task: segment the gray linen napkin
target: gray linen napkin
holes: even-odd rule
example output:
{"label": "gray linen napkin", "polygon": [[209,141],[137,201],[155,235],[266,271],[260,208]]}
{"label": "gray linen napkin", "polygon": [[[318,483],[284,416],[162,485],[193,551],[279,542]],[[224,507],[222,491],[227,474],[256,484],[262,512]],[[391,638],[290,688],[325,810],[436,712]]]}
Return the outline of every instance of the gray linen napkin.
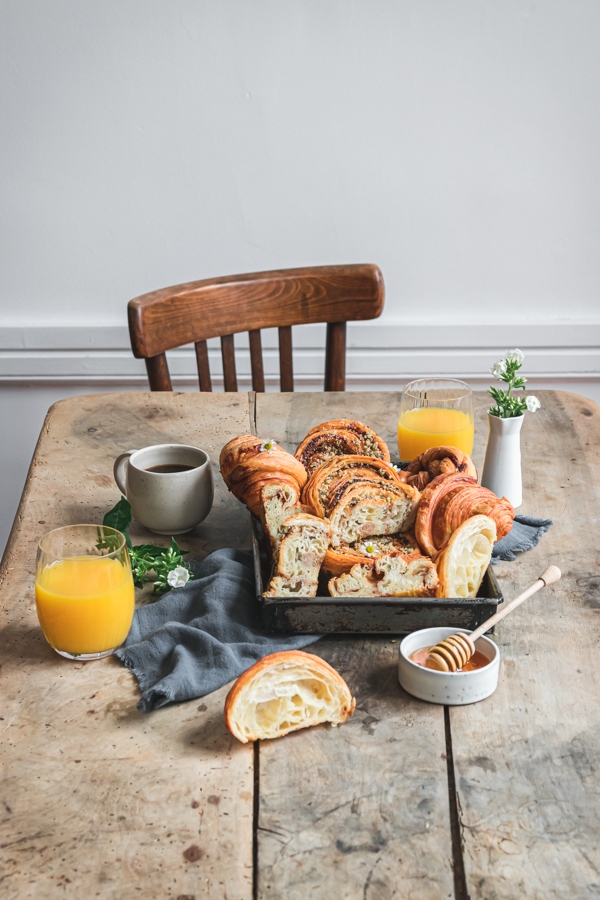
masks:
{"label": "gray linen napkin", "polygon": [[500,561],[512,561],[516,559],[516,553],[523,552],[532,548],[538,544],[542,536],[553,524],[553,520],[536,518],[523,515],[516,515],[510,532],[501,540],[494,545],[491,562],[494,564]]}
{"label": "gray linen napkin", "polygon": [[256,601],[252,558],[249,552],[223,548],[211,554],[199,564],[191,563],[196,577],[183,587],[172,590],[155,603],[137,609],[125,645],[114,653],[134,674],[143,693],[137,709],[148,712],[174,701],[182,701],[207,695],[241,674],[258,660],[271,653],[304,647],[318,640],[321,635],[296,635],[288,637],[268,635],[262,627],[259,609]]}

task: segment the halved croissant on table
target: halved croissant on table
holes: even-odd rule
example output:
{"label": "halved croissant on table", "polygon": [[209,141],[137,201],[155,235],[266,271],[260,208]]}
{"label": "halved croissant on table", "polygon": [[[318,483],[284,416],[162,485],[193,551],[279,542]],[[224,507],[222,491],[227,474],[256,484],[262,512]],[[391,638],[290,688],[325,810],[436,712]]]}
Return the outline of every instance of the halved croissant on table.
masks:
{"label": "halved croissant on table", "polygon": [[382,555],[396,551],[400,551],[407,555],[421,555],[413,534],[391,534],[372,537],[355,541],[352,544],[335,549],[331,547],[327,550],[323,563],[323,570],[331,576],[337,576],[350,571],[354,565],[366,563]]}
{"label": "halved croissant on table", "polygon": [[330,543],[331,527],[329,521],[304,513],[296,513],[285,520],[282,527],[282,536],[274,566],[273,575],[263,596],[316,596],[318,579],[322,563]]}
{"label": "halved croissant on table", "polygon": [[336,549],[373,535],[383,535],[409,531],[414,523],[420,494],[414,487],[401,483],[392,484],[384,486],[378,483],[360,482],[350,486],[330,514],[332,529],[331,545]]}
{"label": "halved croissant on table", "polygon": [[345,722],[354,712],[355,702],[345,682],[337,672],[322,659],[302,651],[292,650],[272,654],[261,659],[239,677],[227,695],[225,706],[225,723],[230,732],[242,742],[276,738],[296,730],[329,721],[335,725]]}
{"label": "halved croissant on table", "polygon": [[302,462],[310,475],[317,469],[335,457],[346,455],[359,455],[379,458],[389,462],[390,457],[389,450],[383,439],[365,424],[354,420],[339,419],[323,423],[312,429],[296,450],[296,458]]}
{"label": "halved croissant on table", "polygon": [[484,514],[494,519],[498,541],[511,530],[515,512],[507,498],[497,498],[493,492],[483,487],[472,477],[460,474],[439,475],[426,487],[421,495],[415,523],[415,536],[423,552],[435,560],[447,544],[453,532],[465,521],[475,515]]}
{"label": "halved croissant on table", "polygon": [[495,522],[485,515],[476,515],[462,523],[452,535],[448,544],[437,560],[437,566],[439,578],[439,596],[451,598],[472,598],[476,597],[487,569],[490,564],[493,546],[497,538]]}
{"label": "halved croissant on table", "polygon": [[339,487],[350,479],[359,480],[381,480],[392,484],[405,483],[404,473],[396,469],[388,462],[371,457],[356,455],[350,455],[334,458],[314,472],[310,477],[302,491],[302,502],[311,507],[316,515],[324,517],[330,507]]}
{"label": "halved croissant on table", "polygon": [[434,563],[429,559],[418,554],[409,556],[396,551],[376,558],[374,562],[354,565],[350,571],[330,580],[329,589],[331,596],[338,597],[348,596],[365,597],[435,597],[438,586],[438,574]]}
{"label": "halved croissant on table", "polygon": [[423,491],[433,478],[442,474],[464,474],[477,479],[477,471],[469,455],[455,447],[445,445],[428,449],[414,459],[410,464],[407,470],[407,482],[417,487],[418,491]]}

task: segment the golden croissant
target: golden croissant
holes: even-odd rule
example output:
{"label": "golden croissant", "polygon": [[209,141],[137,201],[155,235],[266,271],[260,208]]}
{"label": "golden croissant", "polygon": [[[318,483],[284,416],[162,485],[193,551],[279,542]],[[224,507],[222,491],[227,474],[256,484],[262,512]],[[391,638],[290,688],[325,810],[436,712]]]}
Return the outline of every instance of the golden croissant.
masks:
{"label": "golden croissant", "polygon": [[477,515],[484,515],[493,519],[498,541],[511,530],[515,513],[513,507],[506,498],[499,499],[492,491],[483,487],[472,477],[459,474],[438,475],[424,490],[420,499],[415,522],[415,536],[423,552],[435,560],[439,554],[447,545],[453,533],[468,519]]}
{"label": "golden croissant", "polygon": [[407,470],[407,482],[416,486],[419,491],[423,491],[432,479],[442,474],[465,474],[477,479],[477,472],[471,458],[467,454],[455,447],[449,446],[438,446],[425,451],[413,460]]}
{"label": "golden croissant", "polygon": [[250,435],[243,435],[233,439],[224,446],[220,455],[220,467],[222,476],[229,490],[255,514],[260,516],[261,508],[260,490],[264,485],[278,481],[296,486],[301,490],[304,486],[308,477],[305,469],[297,459],[273,442],[267,442]]}

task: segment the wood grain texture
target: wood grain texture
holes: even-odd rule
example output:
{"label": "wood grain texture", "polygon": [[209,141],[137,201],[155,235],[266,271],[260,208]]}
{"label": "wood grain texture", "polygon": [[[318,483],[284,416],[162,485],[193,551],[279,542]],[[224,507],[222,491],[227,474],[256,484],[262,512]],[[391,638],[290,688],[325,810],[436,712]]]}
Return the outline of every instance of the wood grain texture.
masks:
{"label": "wood grain texture", "polygon": [[291,326],[283,326],[278,329],[280,364],[280,392],[293,392],[294,388],[293,376],[292,333]]}
{"label": "wood grain texture", "polygon": [[[2,688],[0,751],[3,775],[0,835],[3,898],[99,897],[114,900],[136,896],[174,898],[185,896],[250,899],[252,892],[253,749],[239,744],[225,729],[222,710],[227,686],[202,700],[175,705],[148,715],[136,711],[139,691],[132,674],[113,658],[81,664],[60,658],[45,642],[35,613],[34,590],[36,543],[49,529],[74,522],[98,522],[120,496],[112,477],[112,460],[124,449],[163,442],[181,442],[206,448],[215,466],[215,505],[208,519],[179,542],[197,559],[218,546],[249,546],[249,516],[225,488],[218,474],[218,454],[223,441],[252,428],[247,395],[127,393],[76,397],[52,406],[45,422],[0,571]],[[134,542],[169,543],[133,524]]]}
{"label": "wood grain texture", "polygon": [[212,382],[211,378],[209,360],[207,343],[206,340],[195,342],[195,349],[199,379],[200,390],[204,392],[212,392]]}
{"label": "wood grain texture", "polygon": [[328,392],[333,391],[345,391],[346,332],[346,322],[328,323],[327,328],[326,346],[325,377],[324,389]]}
{"label": "wood grain texture", "polygon": [[136,357],[152,357],[169,349],[214,337],[265,328],[310,323],[362,320],[378,317],[383,309],[384,289],[380,270],[374,265],[341,265],[254,273],[192,282],[162,289],[131,300],[128,306],[129,326],[133,352]]}
{"label": "wood grain texture", "polygon": [[260,330],[253,330],[249,332],[249,342],[251,362],[252,380],[252,387],[255,392],[265,392],[264,370],[263,366],[261,334]]}
{"label": "wood grain texture", "polygon": [[237,380],[235,359],[234,340],[233,335],[226,335],[221,338],[221,345],[224,381],[224,388],[225,392],[237,392]]}
{"label": "wood grain texture", "polygon": [[[417,702],[402,691],[397,680],[398,640],[393,637],[356,639],[338,636],[313,644],[308,650],[324,657],[346,679],[358,702],[354,717],[334,730],[325,725],[260,745],[260,807],[258,825],[258,898],[293,900],[343,898],[375,900],[397,896],[425,900],[440,900],[454,896],[443,708]],[[291,453],[311,427],[332,418],[351,417],[366,422],[388,440],[392,449],[400,395],[348,393],[311,394],[300,393],[283,396],[267,394],[257,396],[256,411],[257,434],[269,433]]]}
{"label": "wood grain texture", "polygon": [[552,563],[562,569],[562,580],[539,593],[499,625],[497,640],[502,654],[500,681],[496,693],[484,703],[451,709],[451,726],[468,888],[472,900],[512,900],[516,896],[542,900],[597,897],[600,890],[599,810],[600,788],[600,668],[598,646],[600,599],[600,410],[593,402],[569,393],[539,392],[542,408],[533,415],[527,414],[522,433],[524,502],[518,513],[553,518],[554,524],[538,546],[514,562],[496,566],[506,598],[510,599]]}
{"label": "wood grain texture", "polygon": [[150,388],[153,391],[172,391],[172,385],[168,365],[165,354],[161,353],[156,356],[144,359],[147,371]]}

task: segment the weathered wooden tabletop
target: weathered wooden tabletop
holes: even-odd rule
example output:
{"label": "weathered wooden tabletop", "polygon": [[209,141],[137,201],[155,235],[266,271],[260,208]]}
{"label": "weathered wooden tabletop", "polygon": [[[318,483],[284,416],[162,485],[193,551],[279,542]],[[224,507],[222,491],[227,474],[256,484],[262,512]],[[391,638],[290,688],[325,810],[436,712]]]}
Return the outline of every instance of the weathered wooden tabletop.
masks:
{"label": "weathered wooden tabletop", "polygon": [[[46,645],[34,610],[35,543],[46,530],[74,522],[98,522],[119,497],[112,479],[112,461],[121,450],[164,442],[192,443],[208,450],[216,467],[220,447],[233,436],[250,430],[294,448],[312,424],[346,415],[367,422],[393,446],[399,394],[109,394],[71,398],[52,407],[44,425],[0,572],[2,614],[0,756],[3,765],[0,885],[2,898],[222,898],[246,900],[253,898],[390,900],[599,898],[600,894],[600,655],[598,651],[600,596],[600,412],[593,402],[569,393],[541,392],[542,409],[527,418],[523,431],[524,513],[554,518],[554,525],[536,549],[496,568],[505,596],[510,598],[552,562],[563,568],[563,581],[538,594],[498,628],[502,659],[499,690],[484,703],[447,709],[413,700],[398,686],[395,637],[327,637],[309,648],[336,666],[358,699],[354,717],[336,730],[324,725],[256,746],[239,744],[225,729],[222,710],[227,686],[203,699],[168,707],[146,716],[135,709],[139,694],[134,677],[114,658],[87,663],[63,660]],[[209,518],[188,537],[193,559],[221,546],[250,546],[249,515],[226,490],[217,473],[215,506]],[[481,468],[486,430],[484,394],[477,394],[475,463]]]}

